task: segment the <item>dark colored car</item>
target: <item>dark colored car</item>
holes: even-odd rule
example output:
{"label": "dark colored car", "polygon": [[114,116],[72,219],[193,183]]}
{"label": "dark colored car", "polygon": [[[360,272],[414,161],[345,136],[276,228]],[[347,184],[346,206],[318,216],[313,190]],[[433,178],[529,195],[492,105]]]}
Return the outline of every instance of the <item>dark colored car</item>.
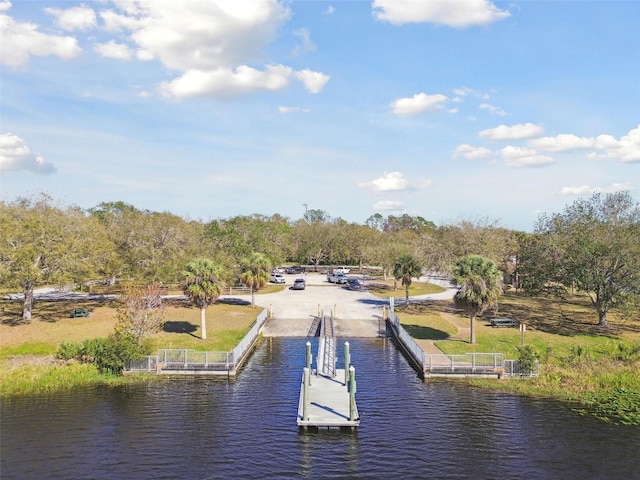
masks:
{"label": "dark colored car", "polygon": [[358,291],[362,290],[362,285],[358,279],[354,278],[348,278],[347,283],[347,288],[350,290],[354,290]]}
{"label": "dark colored car", "polygon": [[289,274],[299,274],[304,272],[304,268],[300,266],[291,266],[286,269],[286,273]]}
{"label": "dark colored car", "polygon": [[304,279],[300,278],[296,279],[295,280],[292,287],[290,287],[294,290],[305,290],[306,286],[306,283]]}
{"label": "dark colored car", "polygon": [[84,308],[77,308],[73,310],[72,310],[69,317],[73,318],[84,317],[88,317],[90,314],[89,310],[88,310]]}

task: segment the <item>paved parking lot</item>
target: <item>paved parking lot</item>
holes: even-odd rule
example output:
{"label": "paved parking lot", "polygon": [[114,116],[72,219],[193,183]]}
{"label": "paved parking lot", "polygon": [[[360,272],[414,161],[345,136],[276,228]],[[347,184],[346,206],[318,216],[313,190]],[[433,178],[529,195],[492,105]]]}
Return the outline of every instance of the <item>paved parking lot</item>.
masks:
{"label": "paved parking lot", "polygon": [[[285,275],[287,283],[283,291],[271,294],[256,295],[256,304],[272,309],[273,317],[263,326],[263,336],[306,336],[315,316],[321,314],[330,315],[334,310],[336,320],[335,325],[337,336],[368,337],[376,337],[384,333],[384,323],[382,319],[382,307],[388,303],[375,297],[365,290],[360,292],[347,290],[344,286],[330,283],[326,280],[326,275],[315,273],[308,273],[304,275]],[[289,288],[296,278],[305,278],[307,285],[305,290],[293,290]]]}
{"label": "paved parking lot", "polygon": [[[285,275],[286,287],[283,291],[271,294],[256,295],[256,304],[272,310],[273,316],[263,327],[263,336],[306,336],[315,316],[321,314],[330,315],[333,310],[335,314],[336,335],[340,337],[371,337],[386,336],[386,327],[382,318],[383,306],[388,306],[388,301],[374,296],[367,291],[351,291],[340,285],[329,283],[324,275],[310,272],[305,275]],[[291,290],[294,280],[301,277],[306,279],[307,286],[305,290]],[[429,296],[431,298],[447,298],[453,296],[453,290],[449,289],[441,294]],[[397,295],[402,297],[402,291]]]}

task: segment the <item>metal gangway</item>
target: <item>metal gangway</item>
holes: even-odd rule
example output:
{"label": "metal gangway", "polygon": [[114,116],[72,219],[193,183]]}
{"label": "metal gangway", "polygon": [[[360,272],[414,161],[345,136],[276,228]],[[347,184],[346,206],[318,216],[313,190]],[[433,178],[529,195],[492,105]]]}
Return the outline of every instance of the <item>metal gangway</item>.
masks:
{"label": "metal gangway", "polygon": [[318,346],[317,367],[317,374],[334,378],[336,375],[336,337],[334,329],[334,320],[333,315],[329,316],[322,316]]}

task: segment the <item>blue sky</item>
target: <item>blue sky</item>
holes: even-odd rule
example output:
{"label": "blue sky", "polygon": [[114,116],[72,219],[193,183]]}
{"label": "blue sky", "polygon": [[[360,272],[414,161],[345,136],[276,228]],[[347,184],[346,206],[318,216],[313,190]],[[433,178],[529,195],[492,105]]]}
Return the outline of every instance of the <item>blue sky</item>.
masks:
{"label": "blue sky", "polygon": [[587,1],[391,0],[357,1],[193,0],[12,1],[0,0],[1,55],[0,198],[5,201],[41,192],[87,209],[105,201],[124,201],[142,209],[168,212],[205,221],[239,215],[279,213],[295,221],[306,209],[320,209],[351,222],[363,223],[372,213],[419,215],[440,225],[465,220],[490,220],[508,228],[531,231],[540,212],[557,212],[577,197],[628,189],[637,200],[640,181],[640,5],[639,1]]}

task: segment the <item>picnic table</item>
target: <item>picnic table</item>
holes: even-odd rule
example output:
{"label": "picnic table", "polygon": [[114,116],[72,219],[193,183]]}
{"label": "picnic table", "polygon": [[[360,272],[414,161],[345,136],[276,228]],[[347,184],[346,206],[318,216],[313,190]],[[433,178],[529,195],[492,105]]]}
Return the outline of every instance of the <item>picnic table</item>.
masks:
{"label": "picnic table", "polygon": [[515,327],[516,325],[516,321],[510,318],[493,318],[488,321],[490,322],[491,326],[496,327]]}

